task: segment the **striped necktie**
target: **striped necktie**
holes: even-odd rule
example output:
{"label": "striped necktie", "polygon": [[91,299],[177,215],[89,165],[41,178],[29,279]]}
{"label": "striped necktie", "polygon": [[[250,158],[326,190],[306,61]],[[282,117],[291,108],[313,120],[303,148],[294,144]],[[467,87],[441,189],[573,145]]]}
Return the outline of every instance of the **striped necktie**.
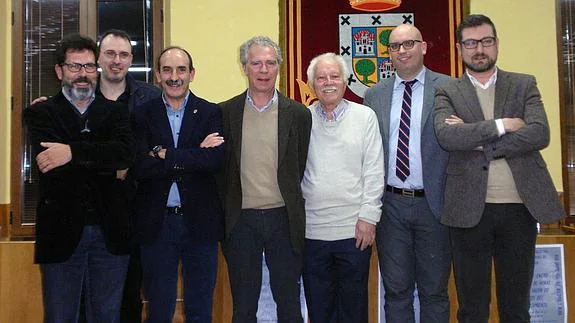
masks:
{"label": "striped necktie", "polygon": [[405,181],[410,174],[409,157],[409,146],[410,128],[411,110],[412,86],[418,81],[415,79],[411,81],[402,81],[405,87],[403,97],[402,107],[400,120],[396,158],[396,175],[401,181]]}

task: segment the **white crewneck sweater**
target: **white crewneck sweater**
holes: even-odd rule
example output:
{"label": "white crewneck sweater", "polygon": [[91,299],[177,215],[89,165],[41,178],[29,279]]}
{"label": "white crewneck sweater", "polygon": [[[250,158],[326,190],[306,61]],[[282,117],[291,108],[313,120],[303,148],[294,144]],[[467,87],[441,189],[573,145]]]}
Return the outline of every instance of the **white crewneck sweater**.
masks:
{"label": "white crewneck sweater", "polygon": [[303,196],[306,201],[306,238],[330,241],[346,239],[355,237],[355,228],[358,218],[375,225],[381,217],[381,200],[384,190],[384,163],[383,148],[377,118],[373,110],[363,105],[347,101],[348,106],[343,114],[335,121],[324,121],[317,111],[317,103],[311,106],[313,123],[306,167],[302,185]]}

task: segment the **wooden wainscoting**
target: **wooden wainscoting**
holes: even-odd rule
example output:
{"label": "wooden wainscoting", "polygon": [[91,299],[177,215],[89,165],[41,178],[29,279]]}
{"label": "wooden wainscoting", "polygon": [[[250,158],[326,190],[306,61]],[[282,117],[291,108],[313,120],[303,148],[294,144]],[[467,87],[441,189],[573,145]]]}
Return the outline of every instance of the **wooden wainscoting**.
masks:
{"label": "wooden wainscoting", "polygon": [[8,228],[10,212],[10,204],[0,204],[0,238],[3,238],[8,236],[9,232],[8,233]]}
{"label": "wooden wainscoting", "polygon": [[[33,265],[33,242],[16,242],[2,241],[0,245],[0,322],[36,323],[42,321],[42,303],[40,273],[37,265]],[[575,297],[575,269],[575,234],[559,234],[555,235],[538,235],[537,244],[564,244],[567,300],[573,306]],[[232,312],[232,303],[225,261],[220,251],[217,281],[214,296],[213,323],[226,323],[231,322]],[[374,249],[371,264],[369,298],[369,323],[377,323],[378,315],[378,282],[377,257]],[[451,302],[451,317],[450,322],[456,322],[457,302],[453,277],[449,283],[449,291]],[[491,307],[490,323],[497,323],[496,298],[493,287]],[[179,302],[173,323],[183,323],[183,310],[181,302]],[[575,311],[568,311],[568,322],[575,322]],[[181,283],[178,291],[181,298]]]}

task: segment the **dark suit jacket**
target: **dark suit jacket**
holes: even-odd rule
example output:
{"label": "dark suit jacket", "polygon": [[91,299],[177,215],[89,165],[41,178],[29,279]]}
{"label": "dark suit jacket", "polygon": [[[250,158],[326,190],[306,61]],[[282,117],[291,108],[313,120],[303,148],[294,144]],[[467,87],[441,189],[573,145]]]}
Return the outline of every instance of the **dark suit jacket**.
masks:
{"label": "dark suit jacket", "polygon": [[[437,73],[427,69],[425,75],[424,93],[423,102],[421,123],[422,127],[421,132],[421,148],[423,181],[425,192],[425,197],[433,214],[439,218],[441,209],[443,204],[443,194],[445,179],[445,170],[447,165],[448,153],[441,148],[434,133],[432,112],[434,107],[435,87],[452,79],[449,76]],[[395,75],[390,78],[381,82],[366,92],[364,99],[364,104],[370,107],[375,111],[377,115],[384,148],[385,164],[385,170],[388,171],[389,155],[389,143],[390,115],[393,93],[393,88],[396,78]]]}
{"label": "dark suit jacket", "polygon": [[[302,252],[305,234],[305,204],[302,196],[301,185],[306,163],[311,129],[311,113],[305,106],[278,93],[278,172],[277,177],[279,188],[285,203],[289,219],[291,244],[295,252]],[[242,191],[240,173],[243,114],[247,91],[237,96],[220,104],[223,113],[225,138],[226,142],[225,167],[220,190],[224,206],[225,216],[226,235],[230,234],[241,213],[242,203]]]}
{"label": "dark suit jacket", "polygon": [[[549,144],[549,128],[543,104],[533,76],[507,72],[499,69],[495,89],[494,118],[522,118],[526,125],[519,130],[499,137],[494,120],[485,120],[474,87],[466,74],[438,88],[435,100],[436,108],[434,115],[436,132],[440,144],[451,153],[448,163],[444,207],[441,220],[446,225],[457,227],[471,227],[476,225],[481,218],[484,209],[487,187],[489,162],[494,159],[505,158],[510,168],[520,197],[532,216],[540,223],[551,223],[557,221],[564,216],[564,211],[559,201],[556,189],[546,168],[546,164],[539,151]],[[451,115],[456,115],[463,120],[464,124],[448,125],[443,121]]]}
{"label": "dark suit jacket", "polygon": [[[24,110],[24,117],[35,156],[45,148],[40,147],[40,142],[55,142],[69,144],[72,154],[72,160],[68,163],[44,174],[40,173],[40,187],[37,211],[35,259],[37,263],[63,262],[69,258],[78,244],[86,220],[87,208],[93,209],[101,216],[103,232],[108,250],[116,255],[129,252],[129,220],[128,213],[116,209],[114,193],[121,190],[121,181],[115,179],[117,169],[124,169],[131,166],[134,156],[134,142],[130,127],[127,106],[98,97],[89,106],[86,116],[87,124],[81,120],[75,107],[60,93],[46,101]],[[90,132],[81,132],[87,126]]]}
{"label": "dark suit jacket", "polygon": [[[224,154],[224,147],[208,148],[200,148],[201,143],[207,135],[216,132],[222,133],[222,121],[221,112],[218,106],[196,96],[190,92],[182,122],[177,149],[175,147],[165,105],[161,97],[151,100],[136,109],[133,113],[133,127],[137,143],[137,153],[134,174],[139,183],[135,201],[136,211],[133,221],[136,241],[142,244],[154,243],[161,230],[170,188],[173,182],[176,182],[182,205],[185,224],[192,238],[197,241],[219,241],[223,236],[223,218],[214,175],[221,167]],[[155,158],[148,154],[156,144],[167,148],[166,159]]]}

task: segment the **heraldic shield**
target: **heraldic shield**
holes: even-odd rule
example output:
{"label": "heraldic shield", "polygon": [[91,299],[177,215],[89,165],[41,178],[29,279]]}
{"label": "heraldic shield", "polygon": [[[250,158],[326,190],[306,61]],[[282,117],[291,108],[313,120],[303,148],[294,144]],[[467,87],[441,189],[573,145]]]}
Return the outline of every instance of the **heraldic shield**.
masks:
{"label": "heraldic shield", "polygon": [[381,80],[391,77],[394,71],[388,50],[389,36],[394,27],[403,23],[414,24],[414,13],[401,13],[375,14],[339,14],[339,30],[340,52],[346,63],[351,73],[348,77],[348,88],[358,96],[363,98],[366,90],[374,85]]}

